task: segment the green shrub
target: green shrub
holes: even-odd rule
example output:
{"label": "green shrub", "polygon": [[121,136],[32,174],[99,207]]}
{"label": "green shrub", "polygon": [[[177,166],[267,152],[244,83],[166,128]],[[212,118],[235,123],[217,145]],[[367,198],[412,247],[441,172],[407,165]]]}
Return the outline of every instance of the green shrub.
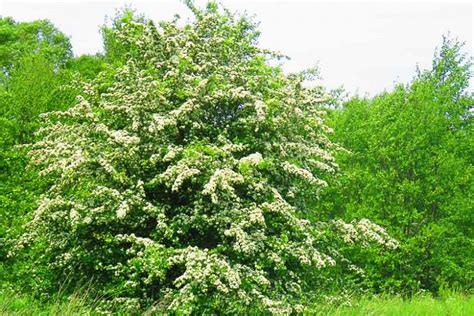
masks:
{"label": "green shrub", "polygon": [[470,289],[474,283],[474,237],[472,228],[474,224],[473,183],[474,175],[473,158],[474,140],[472,120],[473,95],[468,89],[471,76],[471,62],[461,52],[462,44],[446,38],[441,48],[434,58],[432,70],[420,72],[408,86],[398,85],[393,92],[384,93],[372,99],[355,98],[331,114],[330,126],[335,130],[334,139],[351,152],[341,152],[337,157],[342,171],[338,177],[329,179],[329,186],[322,196],[325,213],[349,220],[364,217],[384,226],[401,244],[399,251],[382,256],[378,250],[353,256],[355,263],[363,263],[366,274],[365,282],[370,289],[407,293],[423,290],[437,292],[440,287],[447,286]]}

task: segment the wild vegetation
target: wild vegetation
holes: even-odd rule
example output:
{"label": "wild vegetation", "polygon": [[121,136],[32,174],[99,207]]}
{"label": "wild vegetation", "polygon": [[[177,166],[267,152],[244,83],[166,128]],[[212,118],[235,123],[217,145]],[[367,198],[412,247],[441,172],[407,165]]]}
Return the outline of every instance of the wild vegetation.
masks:
{"label": "wild vegetation", "polygon": [[230,12],[211,2],[203,10],[188,2],[195,19],[184,25],[177,20],[156,23],[127,9],[120,12],[109,25],[103,26],[104,54],[73,57],[69,39],[48,21],[16,22],[10,18],[0,18],[0,270],[0,313],[22,312],[26,302],[39,313],[165,313],[188,314],[217,313],[325,314],[364,313],[413,314],[431,301],[434,313],[472,311],[471,291],[474,279],[473,208],[473,93],[468,89],[472,70],[470,57],[463,55],[461,42],[445,37],[428,70],[419,70],[412,82],[371,98],[340,99],[338,93],[310,83],[317,73],[316,69],[288,75],[281,70],[281,56],[258,46],[258,29],[250,18]]}
{"label": "wild vegetation", "polygon": [[329,185],[322,198],[324,212],[331,217],[340,216],[348,220],[355,218],[367,217],[386,228],[390,235],[400,242],[399,250],[379,256],[376,252],[369,256],[362,254],[355,255],[357,265],[363,264],[365,273],[364,282],[369,288],[398,293],[411,293],[421,290],[426,290],[436,293],[442,288],[450,287],[471,288],[474,280],[473,258],[474,250],[472,223],[474,219],[473,186],[474,174],[473,96],[469,89],[469,81],[472,75],[470,59],[461,53],[461,43],[445,37],[429,70],[419,70],[412,82],[406,85],[397,85],[393,91],[383,93],[371,99],[353,98],[331,113],[331,125],[335,131],[332,139],[347,150],[339,153],[337,160],[341,168],[338,175],[329,179]]}

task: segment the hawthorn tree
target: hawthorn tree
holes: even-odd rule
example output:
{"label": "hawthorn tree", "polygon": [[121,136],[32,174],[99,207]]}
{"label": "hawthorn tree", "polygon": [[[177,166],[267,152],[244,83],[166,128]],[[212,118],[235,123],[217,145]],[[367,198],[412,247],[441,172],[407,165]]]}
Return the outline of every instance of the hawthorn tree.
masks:
{"label": "hawthorn tree", "polygon": [[55,111],[44,115],[44,126],[39,133],[42,139],[31,146],[31,159],[51,185],[44,194],[29,226],[17,248],[30,244],[37,249],[37,264],[43,263],[57,285],[67,276],[74,281],[93,277],[100,292],[111,298],[110,304],[120,303],[131,310],[151,306],[157,311],[194,312],[238,312],[256,310],[285,313],[302,309],[294,300],[314,290],[312,282],[322,268],[333,265],[340,259],[334,247],[335,242],[375,242],[393,248],[398,244],[386,235],[382,228],[366,220],[349,223],[338,221],[311,223],[312,211],[306,206],[317,199],[319,191],[327,184],[320,176],[336,171],[337,167],[332,154],[338,147],[329,140],[321,105],[326,99],[322,88],[303,88],[304,75],[287,75],[267,62],[276,55],[257,47],[258,33],[254,24],[245,17],[235,16],[211,3],[203,11],[188,3],[196,16],[193,22],[180,26],[178,21],[162,22],[157,28],[151,21],[127,19],[116,29],[111,29],[116,47],[127,47],[126,60],[112,75],[102,73],[91,84],[85,83],[76,105],[65,111]]}

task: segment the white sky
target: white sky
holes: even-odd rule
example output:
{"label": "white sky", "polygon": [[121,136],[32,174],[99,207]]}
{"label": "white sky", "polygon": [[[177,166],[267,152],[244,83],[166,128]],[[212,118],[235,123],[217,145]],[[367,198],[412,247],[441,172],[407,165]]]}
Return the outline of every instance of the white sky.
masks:
{"label": "white sky", "polygon": [[[350,1],[327,1],[221,0],[224,5],[234,11],[246,11],[260,21],[260,46],[281,52],[292,58],[283,69],[290,71],[298,71],[319,64],[324,85],[332,89],[342,85],[350,92],[374,94],[393,87],[394,82],[407,82],[413,77],[417,63],[422,68],[430,67],[435,47],[440,45],[443,34],[450,33],[466,43],[465,52],[473,56],[473,4],[469,1],[414,1],[382,1],[372,2]],[[169,20],[177,13],[185,19],[190,17],[189,11],[180,0],[79,1],[75,0],[64,1],[0,0],[0,16],[12,16],[16,21],[29,21],[37,19],[49,19],[62,31],[70,37],[75,55],[93,54],[102,50],[102,41],[98,30],[108,16],[113,17],[116,9],[128,4],[139,12],[154,20]],[[196,0],[201,5],[207,1]]]}

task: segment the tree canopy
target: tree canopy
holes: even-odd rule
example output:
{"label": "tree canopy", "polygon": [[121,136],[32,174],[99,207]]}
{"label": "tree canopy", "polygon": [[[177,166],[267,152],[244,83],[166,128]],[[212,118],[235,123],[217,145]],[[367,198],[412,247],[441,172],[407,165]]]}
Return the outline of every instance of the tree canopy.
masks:
{"label": "tree canopy", "polygon": [[67,36],[56,28],[52,23],[46,20],[39,20],[31,22],[17,22],[8,17],[0,17],[0,67],[3,73],[8,72],[15,63],[23,56],[33,53],[42,55],[48,60],[55,65],[63,65],[72,55],[71,45]]}
{"label": "tree canopy", "polygon": [[331,183],[323,198],[326,212],[349,219],[367,217],[386,227],[392,236],[401,242],[400,252],[385,256],[370,256],[378,264],[368,264],[369,274],[374,274],[367,281],[380,290],[389,289],[407,292],[422,290],[436,291],[446,286],[469,287],[473,280],[474,248],[472,227],[474,223],[473,194],[473,175],[474,139],[472,123],[473,94],[468,89],[471,76],[471,61],[461,53],[462,44],[455,40],[445,37],[441,47],[434,57],[432,69],[420,71],[409,85],[398,85],[393,92],[384,93],[372,99],[353,98],[341,108],[332,112],[330,125],[335,131],[334,139],[350,152],[341,152],[337,158],[341,166],[341,173]]}

